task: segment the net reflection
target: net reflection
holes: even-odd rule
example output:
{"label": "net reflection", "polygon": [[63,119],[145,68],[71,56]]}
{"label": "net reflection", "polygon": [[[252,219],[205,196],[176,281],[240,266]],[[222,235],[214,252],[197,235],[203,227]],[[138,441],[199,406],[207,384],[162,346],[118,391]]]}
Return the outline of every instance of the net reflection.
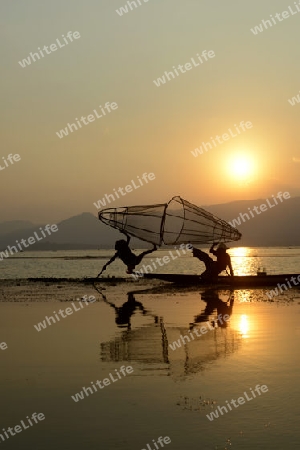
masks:
{"label": "net reflection", "polygon": [[[145,309],[142,303],[136,300],[134,293],[130,292],[127,295],[127,301],[119,308],[113,303],[107,300],[106,296],[102,293],[103,300],[114,309],[116,314],[115,318],[115,322],[118,328],[126,328],[121,335],[107,342],[101,344],[101,357],[102,361],[133,361],[151,364],[155,363],[160,364],[160,363],[169,364],[168,357],[166,333],[164,326],[163,319]],[[137,329],[131,330],[131,318],[137,311],[141,311],[143,315],[149,316],[153,319],[153,323],[147,325]]]}
{"label": "net reflection", "polygon": [[[177,372],[173,374],[180,378],[184,376],[204,370],[212,363],[219,359],[225,358],[237,351],[241,343],[241,336],[239,332],[230,328],[230,316],[232,315],[234,302],[234,291],[226,291],[225,294],[221,291],[213,289],[208,289],[201,293],[201,298],[206,304],[205,309],[199,314],[194,316],[194,321],[190,323],[189,330],[185,328],[180,328],[180,336],[192,336],[186,332],[197,328],[201,331],[204,324],[212,326],[205,334],[201,334],[201,338],[196,338],[186,343],[181,350],[180,348],[183,367],[180,374],[180,365],[176,360]],[[172,329],[172,340],[175,341],[176,337]],[[226,297],[225,301],[221,299],[221,293]],[[176,357],[179,356],[179,350],[176,350]],[[168,329],[168,335],[170,334]]]}
{"label": "net reflection", "polygon": [[[143,306],[142,302],[135,298],[144,291],[127,293],[127,300],[121,307],[117,307],[113,302],[109,301],[102,295],[105,302],[115,310],[115,324],[123,330],[109,341],[101,343],[101,361],[106,362],[127,362],[143,364],[141,368],[144,372],[148,370],[155,371],[161,375],[163,370],[165,375],[169,375],[176,380],[206,369],[208,365],[220,358],[225,358],[237,350],[242,340],[240,331],[231,329],[228,319],[224,320],[224,316],[231,317],[234,303],[234,293],[230,292],[226,301],[220,299],[218,291],[209,289],[201,293],[201,299],[206,303],[206,307],[198,314],[193,314],[193,320],[183,327],[181,314],[174,323],[174,318],[170,319],[169,314],[165,312],[163,317],[159,314],[155,314]],[[136,313],[140,313],[144,316],[151,318],[151,322],[138,328],[132,329],[131,320]],[[208,330],[199,336],[192,332],[205,324],[210,326]],[[195,308],[199,308],[196,301]]]}

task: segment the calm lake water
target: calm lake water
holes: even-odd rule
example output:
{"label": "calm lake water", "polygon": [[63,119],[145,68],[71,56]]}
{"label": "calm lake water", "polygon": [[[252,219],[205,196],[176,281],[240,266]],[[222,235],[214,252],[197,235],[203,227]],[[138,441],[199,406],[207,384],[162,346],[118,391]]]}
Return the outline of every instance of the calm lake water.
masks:
{"label": "calm lake water", "polygon": [[[0,278],[14,279],[32,277],[67,277],[76,278],[97,276],[103,266],[116,251],[112,250],[66,251],[48,252],[28,252],[18,253],[0,262]],[[300,273],[300,247],[284,248],[258,248],[243,247],[229,249],[232,260],[233,267],[236,275],[256,274],[258,267],[265,267],[268,274],[285,273]],[[181,251],[179,257],[174,247],[169,250],[159,250],[145,257],[137,270],[145,264],[151,264],[157,257],[170,256],[170,250],[175,259],[171,259],[170,263],[157,268],[156,272],[173,273],[188,273],[199,274],[204,271],[204,264],[192,256],[190,250],[184,255]],[[103,276],[126,276],[126,268],[120,260],[116,260],[104,272]],[[144,250],[134,250],[137,255]]]}
{"label": "calm lake water", "polygon": [[[300,391],[299,386],[300,362],[298,346],[300,339],[300,290],[293,289],[269,302],[264,289],[234,290],[175,289],[167,285],[162,288],[145,281],[108,285],[99,281],[96,289],[77,283],[0,283],[0,342],[6,341],[8,348],[0,351],[0,430],[15,426],[34,412],[45,414],[45,420],[1,442],[3,448],[49,450],[55,448],[70,450],[84,449],[157,450],[154,444],[160,436],[170,438],[171,442],[162,448],[169,450],[270,449],[297,450],[300,442],[299,411]],[[77,257],[71,260],[59,259],[16,259],[2,262],[2,278],[12,278],[13,272],[20,278],[35,276],[93,276],[113,252],[105,251],[99,260],[75,259],[93,252],[57,252],[52,256]],[[231,249],[231,253],[236,272],[256,273],[258,266],[266,266],[269,273],[300,273],[300,249]],[[82,390],[117,373],[123,365],[132,367],[134,371],[87,396]],[[70,307],[73,302],[77,310],[38,332],[34,326],[60,310]],[[200,265],[192,257],[179,258],[175,267],[165,266],[164,272],[183,268],[185,272],[200,273]],[[76,297],[86,295],[96,295],[96,302],[80,307]],[[124,274],[124,266],[115,264],[109,274]],[[268,387],[266,392],[257,395],[256,385]],[[229,321],[218,322],[218,314],[229,315]],[[231,402],[244,397],[244,403],[236,407]],[[218,410],[220,415],[211,420],[206,416]],[[72,397],[82,394],[82,399],[75,402]],[[199,331],[204,325],[209,329],[205,334]],[[228,408],[221,414],[218,406]]]}

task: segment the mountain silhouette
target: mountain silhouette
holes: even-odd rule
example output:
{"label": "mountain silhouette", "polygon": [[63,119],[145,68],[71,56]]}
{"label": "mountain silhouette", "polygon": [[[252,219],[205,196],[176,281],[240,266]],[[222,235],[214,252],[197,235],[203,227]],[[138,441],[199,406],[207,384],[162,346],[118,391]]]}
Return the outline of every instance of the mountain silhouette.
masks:
{"label": "mountain silhouette", "polygon": [[[273,199],[269,199],[270,203],[274,206],[259,214],[253,213],[254,217],[250,215],[248,207],[253,211],[253,207],[266,203],[266,199],[238,201],[222,204],[203,206],[206,210],[227,221],[232,221],[239,218],[241,224],[237,227],[242,234],[242,240],[230,244],[231,247],[236,246],[300,246],[300,235],[299,231],[300,217],[300,197],[294,197],[275,205]],[[116,240],[123,236],[117,231],[105,225],[93,214],[85,212],[57,223],[58,231],[28,248],[32,250],[38,250],[106,248],[113,248]],[[14,245],[16,240],[27,239],[36,231],[40,235],[39,227],[43,227],[47,224],[35,225],[30,222],[21,220],[0,223],[0,249],[4,249],[9,245]],[[130,245],[134,248],[147,248],[152,246],[144,242],[133,238]],[[244,220],[240,217],[243,213]],[[245,214],[248,213],[249,220]]]}

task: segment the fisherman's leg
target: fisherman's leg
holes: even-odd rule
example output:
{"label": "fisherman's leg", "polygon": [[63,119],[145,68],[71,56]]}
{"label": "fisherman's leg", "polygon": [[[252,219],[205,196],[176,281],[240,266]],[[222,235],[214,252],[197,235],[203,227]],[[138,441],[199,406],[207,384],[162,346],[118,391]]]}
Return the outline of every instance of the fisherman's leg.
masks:
{"label": "fisherman's leg", "polygon": [[210,271],[212,266],[212,263],[214,263],[213,259],[205,252],[196,248],[193,248],[192,253],[193,251],[193,256],[197,258],[201,261],[204,262],[206,269],[206,271]]}
{"label": "fisherman's leg", "polygon": [[202,280],[206,280],[212,282],[216,281],[218,276],[218,269],[217,262],[214,261],[209,255],[202,251],[198,249],[193,249],[193,256],[197,257],[200,261],[204,262],[206,270],[202,273],[201,274],[200,276]]}
{"label": "fisherman's leg", "polygon": [[140,255],[136,256],[136,265],[140,264],[140,263],[144,257],[144,256],[153,252],[157,250],[157,246],[155,244],[152,249],[146,251],[141,253]]}

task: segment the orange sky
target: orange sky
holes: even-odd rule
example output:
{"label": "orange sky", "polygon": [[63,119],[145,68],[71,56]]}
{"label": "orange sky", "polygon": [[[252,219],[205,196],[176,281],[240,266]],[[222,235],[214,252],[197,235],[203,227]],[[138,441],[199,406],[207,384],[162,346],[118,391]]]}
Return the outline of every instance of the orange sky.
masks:
{"label": "orange sky", "polygon": [[[280,191],[289,191],[292,196],[300,195],[299,104],[292,106],[287,101],[299,92],[299,46],[296,37],[299,31],[300,13],[255,36],[249,29],[278,12],[282,12],[293,2],[279,1],[218,3],[171,0],[160,2],[152,0],[120,17],[115,11],[127,2],[122,0],[79,2],[38,2],[30,0],[23,2],[7,2],[1,5],[3,88],[0,123],[2,139],[0,169],[10,153],[20,155],[21,160],[4,167],[0,172],[1,221],[17,219],[54,222],[85,211],[98,213],[93,203],[145,173],[155,173],[155,179],[107,206],[162,203],[177,195],[199,205],[228,202],[233,200],[265,198]],[[23,68],[17,63],[44,46],[53,43],[71,30],[79,32],[81,37]],[[55,134],[78,118],[100,110],[106,102],[117,102],[118,108],[61,139]],[[214,52],[215,56],[158,87],[152,81],[189,61],[205,50]],[[251,123],[253,127],[196,157],[191,152],[202,144],[235,128],[242,121]],[[252,169],[243,177],[233,169],[235,162],[240,156],[250,161]]]}

